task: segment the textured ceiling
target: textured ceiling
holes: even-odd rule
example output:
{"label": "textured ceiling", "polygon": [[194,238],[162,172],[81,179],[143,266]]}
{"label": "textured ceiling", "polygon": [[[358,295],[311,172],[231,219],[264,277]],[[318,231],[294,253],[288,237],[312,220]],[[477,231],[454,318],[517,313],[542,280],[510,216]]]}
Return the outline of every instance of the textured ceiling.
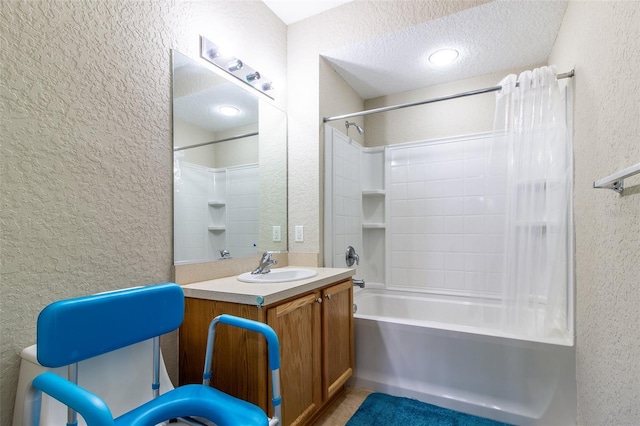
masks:
{"label": "textured ceiling", "polygon": [[[360,43],[329,52],[323,55],[348,84],[364,99],[372,98],[520,67],[528,67],[546,62],[554,43],[567,6],[567,1],[519,1],[510,0],[493,2]],[[460,52],[458,59],[449,66],[438,68],[428,62],[428,57],[432,52],[447,47],[454,48]]]}
{"label": "textured ceiling", "polygon": [[354,0],[262,0],[286,25],[293,23],[349,2]]}
{"label": "textured ceiling", "polygon": [[[499,0],[470,9],[323,54],[341,76],[363,99],[367,99],[515,68],[525,68],[546,62],[561,24],[567,4],[564,0],[533,0],[529,1]],[[181,89],[174,82],[174,90],[184,90],[174,94],[174,114],[182,119],[215,132],[249,124],[257,120],[257,103],[254,95],[217,76],[225,85],[211,84],[206,75],[216,75],[211,70],[185,58],[177,58],[173,65],[181,70],[174,75],[185,77],[194,87]],[[263,0],[284,22],[301,19],[348,2],[344,0],[328,1],[315,1]],[[453,47],[460,52],[459,58],[448,67],[438,68],[428,63],[428,57],[432,52],[445,47]],[[242,109],[243,114],[235,118],[221,117],[211,120],[211,114],[217,114],[217,106],[223,103],[232,103]],[[206,91],[195,93],[195,81],[208,84]]]}
{"label": "textured ceiling", "polygon": [[[220,76],[210,68],[183,55],[174,51],[173,60],[173,112],[175,117],[213,132],[218,132],[257,123],[258,119],[258,97],[243,87]],[[241,113],[232,117],[224,116],[218,111],[218,107],[227,105],[237,107]]]}

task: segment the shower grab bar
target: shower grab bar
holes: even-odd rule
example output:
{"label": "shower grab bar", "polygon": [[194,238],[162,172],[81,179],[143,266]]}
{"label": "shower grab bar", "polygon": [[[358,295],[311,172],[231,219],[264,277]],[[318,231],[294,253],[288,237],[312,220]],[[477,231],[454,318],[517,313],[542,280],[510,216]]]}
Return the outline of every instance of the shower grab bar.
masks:
{"label": "shower grab bar", "polygon": [[624,189],[624,179],[640,173],[640,163],[631,166],[611,175],[604,178],[598,180],[593,182],[593,188],[599,188],[612,189],[618,193],[622,193]]}

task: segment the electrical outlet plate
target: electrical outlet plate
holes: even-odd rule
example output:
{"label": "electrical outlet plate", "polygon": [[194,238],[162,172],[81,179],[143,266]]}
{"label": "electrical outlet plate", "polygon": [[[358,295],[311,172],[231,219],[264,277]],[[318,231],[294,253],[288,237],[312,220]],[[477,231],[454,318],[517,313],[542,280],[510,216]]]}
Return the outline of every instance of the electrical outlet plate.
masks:
{"label": "electrical outlet plate", "polygon": [[272,229],[272,240],[275,242],[281,242],[281,226],[273,226]]}
{"label": "electrical outlet plate", "polygon": [[303,226],[301,225],[296,225],[295,228],[295,242],[303,242],[304,240],[304,235]]}

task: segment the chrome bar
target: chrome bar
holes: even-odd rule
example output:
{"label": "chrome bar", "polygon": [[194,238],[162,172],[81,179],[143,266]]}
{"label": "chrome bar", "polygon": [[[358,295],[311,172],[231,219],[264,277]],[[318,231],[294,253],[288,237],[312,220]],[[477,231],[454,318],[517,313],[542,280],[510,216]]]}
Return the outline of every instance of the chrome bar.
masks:
{"label": "chrome bar", "polygon": [[637,174],[640,173],[640,163],[631,166],[611,175],[604,178],[598,180],[593,183],[593,188],[600,188],[611,189],[619,193],[622,193],[624,189],[624,179]]}
{"label": "chrome bar", "polygon": [[258,135],[260,134],[257,132],[252,132],[254,133],[249,133],[241,135],[231,137],[218,140],[206,142],[201,143],[182,147],[176,147],[173,151],[175,152],[188,149],[195,148],[212,144],[235,140]]}
{"label": "chrome bar", "polygon": [[160,344],[159,337],[157,336],[152,339],[153,351],[153,360],[152,383],[152,395],[154,399],[159,396],[160,384],[160,373],[159,375],[160,367]]}
{"label": "chrome bar", "polygon": [[[433,103],[453,99],[471,96],[498,91],[502,89],[501,85],[492,87],[459,93],[420,101],[396,105],[372,109],[359,112],[323,118],[323,122],[326,122],[345,119],[362,116],[384,112],[410,107]],[[556,79],[572,78],[575,74],[574,70],[556,75]]]}
{"label": "chrome bar", "polygon": [[[68,364],[67,370],[68,380],[78,386],[78,363]],[[73,409],[71,407],[67,407],[67,425],[77,425],[77,412]]]}
{"label": "chrome bar", "polygon": [[280,382],[280,374],[279,369],[272,370],[272,402],[274,409],[274,413],[273,418],[270,419],[269,424],[271,426],[279,424],[282,417],[281,392],[280,391],[281,387]]}
{"label": "chrome bar", "polygon": [[220,320],[219,317],[215,317],[210,323],[208,331],[208,335],[205,356],[203,376],[203,385],[210,386],[211,379],[213,367],[213,356],[215,336],[215,329]]}
{"label": "chrome bar", "polygon": [[180,417],[175,420],[179,420],[179,421],[188,425],[195,426],[206,426],[213,425],[213,423],[209,421],[207,421],[207,423],[202,422],[192,417]]}

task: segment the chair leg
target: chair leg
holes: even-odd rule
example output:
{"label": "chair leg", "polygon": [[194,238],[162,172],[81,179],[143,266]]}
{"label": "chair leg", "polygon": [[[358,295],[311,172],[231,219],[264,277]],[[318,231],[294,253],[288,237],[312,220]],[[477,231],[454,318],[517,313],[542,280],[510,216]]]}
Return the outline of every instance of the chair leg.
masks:
{"label": "chair leg", "polygon": [[[68,380],[78,386],[78,363],[74,363],[69,365],[68,366]],[[67,425],[77,425],[77,412],[70,407],[67,407]]]}
{"label": "chair leg", "polygon": [[39,426],[40,422],[40,417],[42,402],[42,391],[33,387],[29,385],[26,392],[23,409],[23,426]]}
{"label": "chair leg", "polygon": [[153,338],[153,366],[152,389],[152,396],[154,399],[159,396],[160,384],[160,340],[158,336]]}

